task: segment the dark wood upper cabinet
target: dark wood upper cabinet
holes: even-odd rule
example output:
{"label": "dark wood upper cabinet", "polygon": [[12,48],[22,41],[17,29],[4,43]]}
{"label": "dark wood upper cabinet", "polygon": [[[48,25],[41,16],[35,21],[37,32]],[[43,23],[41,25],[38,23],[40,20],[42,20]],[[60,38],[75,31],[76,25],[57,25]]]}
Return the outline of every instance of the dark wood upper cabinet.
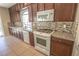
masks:
{"label": "dark wood upper cabinet", "polygon": [[10,13],[11,18],[10,16],[10,18],[13,24],[14,24],[16,17],[15,19],[16,14],[15,16],[16,10],[15,4],[14,6],[13,6],[9,9]]}
{"label": "dark wood upper cabinet", "polygon": [[55,9],[54,8],[54,4],[52,3],[45,3],[45,10]]}
{"label": "dark wood upper cabinet", "polygon": [[38,3],[38,6],[37,4],[38,11],[44,11],[44,3]]}
{"label": "dark wood upper cabinet", "polygon": [[20,20],[20,10],[18,6],[18,4],[14,5],[14,13],[13,14],[15,15],[13,15],[15,19],[14,18],[15,22],[21,21]]}
{"label": "dark wood upper cabinet", "polygon": [[29,22],[33,22],[32,16],[33,18],[32,13],[32,8],[31,4],[27,6],[29,15]]}
{"label": "dark wood upper cabinet", "polygon": [[76,4],[74,3],[56,3],[55,6],[55,21],[74,21],[75,14],[76,8]]}
{"label": "dark wood upper cabinet", "polygon": [[32,12],[32,21],[36,21],[37,15],[37,13],[36,12]]}
{"label": "dark wood upper cabinet", "polygon": [[15,7],[15,11],[18,11],[18,5],[16,3]]}
{"label": "dark wood upper cabinet", "polygon": [[17,12],[16,15],[16,21],[19,22],[21,21],[20,16],[20,12]]}
{"label": "dark wood upper cabinet", "polygon": [[54,3],[56,4],[52,3],[18,3],[13,6],[9,8],[10,12],[10,18],[13,24],[14,23],[17,21],[20,21],[20,10],[23,8],[27,7],[29,12],[29,22],[33,22],[35,20],[37,11],[39,12],[40,11],[49,10],[50,9],[54,9],[54,21],[57,21],[55,22],[60,21],[74,21],[75,15],[76,11],[75,13],[77,4],[73,3]]}
{"label": "dark wood upper cabinet", "polygon": [[33,3],[31,4],[32,8],[32,22],[36,20],[37,8],[37,3]]}
{"label": "dark wood upper cabinet", "polygon": [[35,46],[34,43],[34,36],[33,32],[29,32],[29,36],[30,44],[31,46]]}
{"label": "dark wood upper cabinet", "polygon": [[17,6],[17,11],[20,11],[23,7],[24,9],[24,3],[17,3],[16,6],[17,4],[16,8]]}
{"label": "dark wood upper cabinet", "polygon": [[37,12],[37,3],[32,3],[32,10],[33,12]]}
{"label": "dark wood upper cabinet", "polygon": [[15,26],[15,22],[21,21],[20,20],[20,13],[19,4],[15,4],[15,5],[9,8],[10,13],[10,17],[11,23],[13,23]]}
{"label": "dark wood upper cabinet", "polygon": [[24,3],[20,3],[20,9],[24,8]]}
{"label": "dark wood upper cabinet", "polygon": [[73,45],[73,43],[75,42],[64,39],[53,37],[52,36],[51,45],[51,55],[58,56],[71,56],[72,55]]}
{"label": "dark wood upper cabinet", "polygon": [[12,8],[13,7],[9,8],[10,19],[11,25],[14,24],[13,19],[13,13]]}
{"label": "dark wood upper cabinet", "polygon": [[21,7],[20,8],[20,3],[18,3],[17,6],[18,11],[20,11]]}
{"label": "dark wood upper cabinet", "polygon": [[24,3],[24,7],[26,7],[32,3]]}

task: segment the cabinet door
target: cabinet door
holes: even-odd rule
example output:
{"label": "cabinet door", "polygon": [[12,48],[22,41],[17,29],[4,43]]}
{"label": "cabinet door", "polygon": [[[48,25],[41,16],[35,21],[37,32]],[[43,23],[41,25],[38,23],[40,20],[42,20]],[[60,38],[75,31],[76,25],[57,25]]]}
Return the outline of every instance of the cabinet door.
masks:
{"label": "cabinet door", "polygon": [[20,21],[20,7],[18,3],[16,6],[16,21]]}
{"label": "cabinet door", "polygon": [[17,7],[18,7],[16,3],[15,5],[15,11],[17,11]]}
{"label": "cabinet door", "polygon": [[16,9],[15,4],[12,8],[12,19],[15,24],[16,18],[15,16],[16,16],[15,12],[16,14]]}
{"label": "cabinet door", "polygon": [[17,8],[19,12],[21,8],[20,3],[19,2],[17,5],[18,5]]}
{"label": "cabinet door", "polygon": [[16,9],[16,5],[14,5],[13,8],[13,14],[14,24],[17,20]]}
{"label": "cabinet door", "polygon": [[38,6],[38,11],[44,11],[44,3],[38,3],[37,8]]}
{"label": "cabinet door", "polygon": [[16,12],[16,22],[20,22],[21,21],[20,16],[20,12]]}
{"label": "cabinet door", "polygon": [[21,11],[18,9],[20,9],[19,4],[17,4],[15,5],[16,11],[17,12]]}
{"label": "cabinet door", "polygon": [[35,46],[34,43],[34,34],[31,32],[29,32],[29,36],[30,44],[31,46]]}
{"label": "cabinet door", "polygon": [[11,19],[13,19],[12,14],[12,8],[13,7],[9,8],[10,18],[11,26],[13,24],[13,20]]}
{"label": "cabinet door", "polygon": [[24,8],[24,3],[20,3],[20,9]]}
{"label": "cabinet door", "polygon": [[29,22],[33,22],[32,15],[32,9],[31,4],[27,6],[29,15]]}
{"label": "cabinet door", "polygon": [[11,34],[12,36],[12,29],[10,28],[8,28],[10,36]]}
{"label": "cabinet door", "polygon": [[73,43],[71,46],[70,44],[71,42],[68,44],[64,41],[65,42],[61,41],[65,39],[56,38],[52,38],[51,49],[51,54],[57,56],[68,56],[72,55],[72,49]]}
{"label": "cabinet door", "polygon": [[17,6],[16,4],[14,7],[14,14],[15,22],[17,22],[18,21],[17,16],[17,11],[18,13]]}
{"label": "cabinet door", "polygon": [[10,6],[9,12],[10,10],[10,15],[11,23],[15,24],[15,22],[20,21],[20,12],[18,8],[19,8],[17,3],[16,5],[15,5],[11,7]]}
{"label": "cabinet door", "polygon": [[37,13],[36,12],[32,12],[32,20],[35,21],[36,21],[37,15]]}
{"label": "cabinet door", "polygon": [[45,10],[55,9],[54,8],[54,4],[52,3],[45,3]]}
{"label": "cabinet door", "polygon": [[24,41],[23,34],[23,32],[20,32],[19,34],[19,38]]}
{"label": "cabinet door", "polygon": [[76,9],[76,4],[70,3],[64,3],[66,4],[62,3],[64,4],[57,3],[59,4],[55,4],[55,21],[74,21],[74,20],[75,15],[74,17]]}
{"label": "cabinet door", "polygon": [[37,3],[32,3],[32,10],[33,12],[37,12]]}

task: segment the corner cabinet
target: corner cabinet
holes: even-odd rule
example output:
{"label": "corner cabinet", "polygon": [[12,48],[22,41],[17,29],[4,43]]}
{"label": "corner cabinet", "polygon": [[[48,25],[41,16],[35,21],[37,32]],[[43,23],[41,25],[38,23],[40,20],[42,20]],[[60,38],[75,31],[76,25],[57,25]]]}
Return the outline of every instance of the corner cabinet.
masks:
{"label": "corner cabinet", "polygon": [[51,53],[49,54],[56,56],[71,56],[72,55],[73,45],[73,43],[75,42],[64,39],[53,37],[52,36],[51,45],[51,52],[50,50]]}
{"label": "corner cabinet", "polygon": [[54,15],[55,21],[74,21],[76,8],[77,6],[77,4],[73,3],[56,3],[55,6],[55,17]]}

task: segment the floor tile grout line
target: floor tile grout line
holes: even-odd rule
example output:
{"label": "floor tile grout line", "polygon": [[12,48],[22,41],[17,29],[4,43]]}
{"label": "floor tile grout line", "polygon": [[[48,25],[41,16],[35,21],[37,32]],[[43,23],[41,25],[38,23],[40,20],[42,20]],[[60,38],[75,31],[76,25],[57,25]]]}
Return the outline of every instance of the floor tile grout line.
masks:
{"label": "floor tile grout line", "polygon": [[[11,37],[13,41],[13,39],[17,39],[18,42],[18,39],[20,43],[21,41],[24,46],[25,44],[24,48],[26,48],[28,45],[29,48],[33,48],[34,51],[38,52],[35,48],[26,43],[25,43],[17,38],[13,36],[9,36],[5,37],[5,39],[9,39],[10,38],[11,40]],[[12,51],[10,52],[12,52],[17,56],[21,56],[23,55],[19,55],[22,54],[26,51],[25,50],[21,51],[23,52],[21,53],[18,55],[15,50],[16,49],[11,49],[10,48],[12,48],[8,43],[7,46],[8,46],[10,50]],[[43,55],[43,54],[39,52],[39,53]],[[36,55],[34,54],[33,52],[34,56]],[[9,42],[8,40],[7,42]],[[27,45],[27,46],[26,47],[26,45]],[[27,55],[26,54],[26,56],[27,56]],[[29,56],[30,56],[30,55],[29,54]]]}

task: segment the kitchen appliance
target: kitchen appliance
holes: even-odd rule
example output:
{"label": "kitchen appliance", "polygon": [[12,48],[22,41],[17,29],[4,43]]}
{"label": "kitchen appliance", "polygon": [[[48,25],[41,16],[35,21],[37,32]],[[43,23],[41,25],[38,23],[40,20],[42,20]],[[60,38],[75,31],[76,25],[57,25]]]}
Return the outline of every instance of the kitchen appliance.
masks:
{"label": "kitchen appliance", "polygon": [[54,19],[54,9],[49,10],[41,11],[37,12],[37,21],[53,21]]}
{"label": "kitchen appliance", "polygon": [[44,29],[40,30],[38,30],[34,31],[34,35],[35,47],[36,49],[47,55],[50,55],[50,46],[51,34],[54,32],[52,30]]}
{"label": "kitchen appliance", "polygon": [[24,42],[29,43],[29,32],[27,31],[23,31]]}

